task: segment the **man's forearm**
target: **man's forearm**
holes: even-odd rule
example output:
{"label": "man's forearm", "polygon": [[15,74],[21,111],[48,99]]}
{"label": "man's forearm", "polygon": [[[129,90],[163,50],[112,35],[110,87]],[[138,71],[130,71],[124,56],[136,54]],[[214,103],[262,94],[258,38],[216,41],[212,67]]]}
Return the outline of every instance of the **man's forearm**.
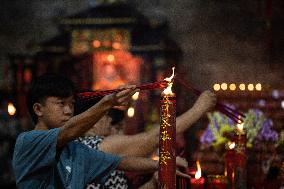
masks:
{"label": "man's forearm", "polygon": [[158,139],[159,133],[155,136],[150,132],[144,132],[139,134],[133,135],[115,135],[106,137],[99,146],[99,149],[104,152],[109,153],[117,154],[123,156],[135,156],[144,157],[148,155],[154,151],[158,146]]}
{"label": "man's forearm", "polygon": [[177,117],[176,122],[176,133],[179,134],[184,132],[185,131],[192,125],[202,117],[205,112],[200,109],[197,108],[197,107],[193,107],[181,115]]}
{"label": "man's forearm", "polygon": [[58,142],[57,146],[61,146],[70,141],[80,136],[81,136],[93,126],[98,120],[102,118],[103,115],[112,107],[111,104],[106,101],[102,100],[90,108],[86,111],[78,115],[73,117],[65,123],[65,124],[61,129],[60,133],[59,134]]}
{"label": "man's forearm", "polygon": [[141,173],[153,172],[157,170],[158,168],[158,161],[153,160],[149,158],[136,157],[132,157],[126,156],[127,157],[123,157],[118,167],[119,170],[128,171],[143,172]]}

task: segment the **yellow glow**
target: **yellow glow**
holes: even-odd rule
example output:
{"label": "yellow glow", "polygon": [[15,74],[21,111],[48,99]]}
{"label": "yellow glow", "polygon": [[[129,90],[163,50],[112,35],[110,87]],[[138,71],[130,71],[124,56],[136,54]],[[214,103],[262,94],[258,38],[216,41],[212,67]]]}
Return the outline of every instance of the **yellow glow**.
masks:
{"label": "yellow glow", "polygon": [[255,88],[257,91],[261,91],[262,89],[262,85],[259,83],[258,82],[255,86]]}
{"label": "yellow glow", "polygon": [[107,56],[107,60],[110,62],[113,62],[115,58],[114,55],[111,54]]}
{"label": "yellow glow", "polygon": [[243,91],[245,90],[245,84],[241,83],[239,86],[239,89]]}
{"label": "yellow glow", "polygon": [[[238,121],[237,128],[239,131],[243,131],[244,125],[244,123],[239,120]],[[241,118],[241,116],[237,116],[239,117],[240,120]]]}
{"label": "yellow glow", "polygon": [[101,43],[99,40],[94,40],[93,42],[93,46],[96,48],[100,47]]}
{"label": "yellow glow", "polygon": [[114,42],[112,45],[113,48],[116,49],[121,49],[121,44],[117,42]]}
{"label": "yellow glow", "polygon": [[10,116],[11,114],[11,116],[15,115],[16,111],[16,109],[14,105],[12,104],[14,103],[8,103],[8,112]]}
{"label": "yellow glow", "polygon": [[235,147],[235,142],[228,142],[228,145],[229,149],[234,149]]}
{"label": "yellow glow", "polygon": [[153,160],[159,161],[157,160],[159,160],[159,156],[155,155],[154,155],[150,158]]}
{"label": "yellow glow", "polygon": [[201,167],[199,161],[196,161],[197,168],[197,172],[195,174],[195,179],[197,179],[201,178],[202,174],[201,176]]}
{"label": "yellow glow", "polygon": [[248,84],[248,87],[247,87],[249,91],[253,91],[254,89],[254,85],[252,84]]}
{"label": "yellow glow", "polygon": [[223,90],[227,90],[227,83],[222,83],[221,86],[222,91]]}
{"label": "yellow glow", "polygon": [[175,74],[174,71],[175,71],[175,67],[172,67],[172,75],[170,77],[163,79],[166,81],[170,83],[171,81],[172,83],[172,80]]}
{"label": "yellow glow", "polygon": [[165,91],[161,92],[166,95],[173,95],[172,88],[173,83],[172,80],[174,78],[175,72],[174,74],[175,67],[172,67],[172,73],[171,77],[170,77],[163,79],[168,82],[167,84],[167,88],[163,90]]}
{"label": "yellow glow", "polygon": [[133,107],[129,107],[131,108],[128,108],[127,113],[128,117],[133,117],[135,113],[135,109]]}
{"label": "yellow glow", "polygon": [[137,100],[139,97],[139,92],[136,92],[132,97],[133,100]]}
{"label": "yellow glow", "polygon": [[236,90],[236,84],[233,83],[229,85],[229,89],[233,91]]}
{"label": "yellow glow", "polygon": [[243,130],[243,123],[238,123],[237,126],[238,130],[241,131]]}
{"label": "yellow glow", "polygon": [[220,89],[220,84],[215,84],[214,83],[213,88],[215,91],[219,91]]}

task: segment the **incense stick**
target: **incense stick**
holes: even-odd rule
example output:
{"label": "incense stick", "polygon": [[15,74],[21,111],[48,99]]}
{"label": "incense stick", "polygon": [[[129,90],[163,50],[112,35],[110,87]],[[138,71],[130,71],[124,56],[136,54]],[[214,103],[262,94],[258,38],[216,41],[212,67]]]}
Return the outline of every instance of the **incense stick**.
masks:
{"label": "incense stick", "polygon": [[[220,111],[222,113],[227,116],[232,120],[237,123],[242,122],[243,122],[242,117],[243,117],[244,119],[245,115],[238,111],[234,109],[219,102],[217,102],[216,107],[216,109]],[[177,81],[187,89],[192,91],[197,95],[199,96],[202,92],[198,89],[194,87],[188,83],[182,80],[178,77],[176,75],[175,80]]]}

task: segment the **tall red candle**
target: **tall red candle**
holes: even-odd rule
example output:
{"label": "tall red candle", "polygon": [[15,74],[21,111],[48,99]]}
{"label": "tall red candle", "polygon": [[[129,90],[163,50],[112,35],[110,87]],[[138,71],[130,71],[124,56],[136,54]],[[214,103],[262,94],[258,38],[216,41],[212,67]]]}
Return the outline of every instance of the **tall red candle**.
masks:
{"label": "tall red candle", "polygon": [[[170,78],[166,78],[169,79],[168,87],[164,90],[161,96],[160,122],[160,126],[159,149],[159,170],[158,174],[159,178],[159,187],[169,189],[176,189],[176,157],[175,152],[176,140],[176,103],[175,94],[171,92],[172,83]],[[172,75],[171,79],[174,76]]]}
{"label": "tall red candle", "polygon": [[227,176],[228,180],[228,184],[230,189],[234,189],[234,184],[233,186],[234,180],[235,172],[235,159],[234,161],[235,155],[235,142],[229,142],[225,147],[226,149],[224,157],[225,167],[225,176]]}
{"label": "tall red candle", "polygon": [[245,130],[244,130],[241,125],[241,130],[240,128],[236,129],[235,134],[235,141],[236,145],[235,150],[235,156],[234,160],[235,165],[234,172],[235,173],[234,178],[234,189],[246,189],[247,187],[247,174],[246,165],[247,161],[246,146],[247,139],[246,138],[246,134]]}

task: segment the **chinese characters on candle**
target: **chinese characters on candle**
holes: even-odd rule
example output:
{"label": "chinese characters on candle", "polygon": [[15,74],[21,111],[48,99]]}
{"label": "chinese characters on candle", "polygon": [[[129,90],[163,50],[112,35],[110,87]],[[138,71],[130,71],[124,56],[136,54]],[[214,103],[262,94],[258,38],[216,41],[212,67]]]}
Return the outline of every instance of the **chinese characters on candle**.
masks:
{"label": "chinese characters on candle", "polygon": [[161,96],[160,123],[160,127],[159,158],[159,180],[160,188],[172,189],[176,189],[176,176],[175,174],[176,170],[175,147],[176,143],[175,139],[176,131],[176,112],[175,105],[176,107],[175,94],[171,90],[172,85],[173,85],[172,81],[174,74],[170,78],[165,79],[168,83],[168,87],[164,90]]}

